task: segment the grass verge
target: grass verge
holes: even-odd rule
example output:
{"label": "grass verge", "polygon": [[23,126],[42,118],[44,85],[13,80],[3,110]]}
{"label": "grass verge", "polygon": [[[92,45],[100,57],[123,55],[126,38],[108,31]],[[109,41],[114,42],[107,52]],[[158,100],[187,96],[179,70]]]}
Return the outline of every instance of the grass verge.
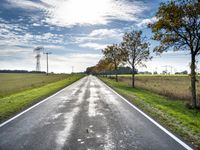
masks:
{"label": "grass verge", "polygon": [[75,74],[77,75],[72,75],[67,77],[66,79],[62,80],[52,83],[48,84],[44,86],[28,90],[14,94],[11,95],[3,98],[0,98],[0,122],[1,122],[19,112],[41,100],[49,96],[63,88],[69,85],[83,77],[85,75]]}
{"label": "grass verge", "polygon": [[172,100],[166,97],[138,88],[132,89],[127,83],[119,82],[115,82],[114,80],[106,78],[101,78],[104,82],[115,90],[120,94],[127,98],[128,100],[138,107],[164,126],[187,141],[191,143],[198,149],[200,149],[200,112],[199,110],[195,110],[187,109],[185,106],[184,102],[183,102],[179,100]]}

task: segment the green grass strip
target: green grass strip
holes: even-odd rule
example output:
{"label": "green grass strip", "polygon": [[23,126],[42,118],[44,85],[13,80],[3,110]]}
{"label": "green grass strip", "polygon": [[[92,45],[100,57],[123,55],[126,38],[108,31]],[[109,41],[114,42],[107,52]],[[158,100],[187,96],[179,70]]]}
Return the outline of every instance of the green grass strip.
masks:
{"label": "green grass strip", "polygon": [[183,101],[177,100],[172,100],[168,98],[142,89],[136,88],[132,88],[125,83],[119,82],[115,82],[114,80],[106,78],[101,78],[104,82],[110,86],[120,94],[125,97],[135,105],[148,114],[163,125],[176,134],[182,137],[187,141],[188,141],[194,145],[198,149],[200,149],[200,111],[198,110],[187,109]]}
{"label": "green grass strip", "polygon": [[81,75],[77,74],[79,75],[72,75],[67,77],[66,79],[52,83],[46,85],[41,87],[28,90],[11,95],[0,99],[0,120],[1,122],[6,119],[19,112],[41,100],[49,96],[63,88],[69,85],[83,77],[85,75]]}

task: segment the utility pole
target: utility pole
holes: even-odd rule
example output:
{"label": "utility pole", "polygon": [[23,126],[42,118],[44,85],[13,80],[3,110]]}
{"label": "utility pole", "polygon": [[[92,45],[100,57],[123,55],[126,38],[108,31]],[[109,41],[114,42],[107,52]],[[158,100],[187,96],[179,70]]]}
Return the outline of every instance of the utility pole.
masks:
{"label": "utility pole", "polygon": [[49,68],[48,65],[48,55],[53,53],[50,52],[46,52],[43,54],[46,54],[47,68],[47,70],[46,74],[48,75]]}
{"label": "utility pole", "polygon": [[74,66],[72,66],[72,75],[74,71]]}
{"label": "utility pole", "polygon": [[160,66],[165,68],[164,72],[165,70],[165,74],[168,74],[168,70],[167,65],[163,66]]}
{"label": "utility pole", "polygon": [[171,69],[171,73],[172,75],[172,71],[173,67],[172,66],[167,66]]}
{"label": "utility pole", "polygon": [[177,70],[178,69],[174,68],[174,74],[176,74]]}
{"label": "utility pole", "polygon": [[158,75],[157,69],[158,70],[156,66],[155,71]]}

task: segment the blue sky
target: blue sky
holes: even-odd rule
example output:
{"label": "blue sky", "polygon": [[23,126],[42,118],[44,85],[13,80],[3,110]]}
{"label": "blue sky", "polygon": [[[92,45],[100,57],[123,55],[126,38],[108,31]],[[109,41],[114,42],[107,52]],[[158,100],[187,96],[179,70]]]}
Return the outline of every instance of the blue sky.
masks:
{"label": "blue sky", "polygon": [[[160,2],[165,2],[160,0],[143,0],[139,1],[133,0],[33,0],[0,0],[1,5],[0,10],[0,69],[16,69],[35,70],[36,61],[34,57],[33,49],[37,46],[43,46],[46,51],[53,52],[49,59],[50,71],[57,72],[71,72],[72,65],[74,67],[74,71],[84,71],[89,66],[95,65],[102,56],[101,50],[107,45],[120,42],[124,33],[133,29],[141,30],[151,43],[151,50],[158,43],[154,41],[150,40],[151,34],[151,30],[146,27],[146,24],[155,21],[155,14]],[[137,68],[142,71],[146,70],[153,71],[157,69],[159,72],[163,70],[165,65],[173,66],[173,71],[189,70],[189,55],[185,52],[169,52],[157,57],[152,53],[154,57],[152,61],[146,63],[147,68]],[[41,66],[42,70],[45,70],[46,61],[44,55],[41,56]]]}

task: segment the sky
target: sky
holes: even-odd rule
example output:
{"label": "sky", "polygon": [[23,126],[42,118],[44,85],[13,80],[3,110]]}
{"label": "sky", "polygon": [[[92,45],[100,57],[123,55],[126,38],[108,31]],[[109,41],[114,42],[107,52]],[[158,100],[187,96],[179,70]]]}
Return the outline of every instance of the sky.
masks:
{"label": "sky", "polygon": [[[120,43],[122,40],[123,34],[132,30],[142,30],[144,35],[151,44],[151,51],[159,43],[155,41],[151,40],[152,33],[147,24],[156,21],[155,14],[161,2],[165,2],[165,0],[81,0],[0,0],[0,69],[36,70],[36,62],[34,48],[38,46],[43,46],[45,52],[49,52],[53,53],[49,57],[49,71],[59,73],[71,73],[73,68],[74,72],[84,71],[88,67],[94,65],[103,57],[102,53],[102,49],[111,44]],[[166,64],[173,67],[171,72],[189,70],[190,56],[188,52],[176,52],[170,51],[159,56],[152,53],[153,59],[146,63],[146,68],[138,67],[139,71],[156,71],[160,72],[165,69]],[[46,71],[46,58],[44,54],[41,54],[41,70]],[[171,71],[169,66],[167,70]]]}

